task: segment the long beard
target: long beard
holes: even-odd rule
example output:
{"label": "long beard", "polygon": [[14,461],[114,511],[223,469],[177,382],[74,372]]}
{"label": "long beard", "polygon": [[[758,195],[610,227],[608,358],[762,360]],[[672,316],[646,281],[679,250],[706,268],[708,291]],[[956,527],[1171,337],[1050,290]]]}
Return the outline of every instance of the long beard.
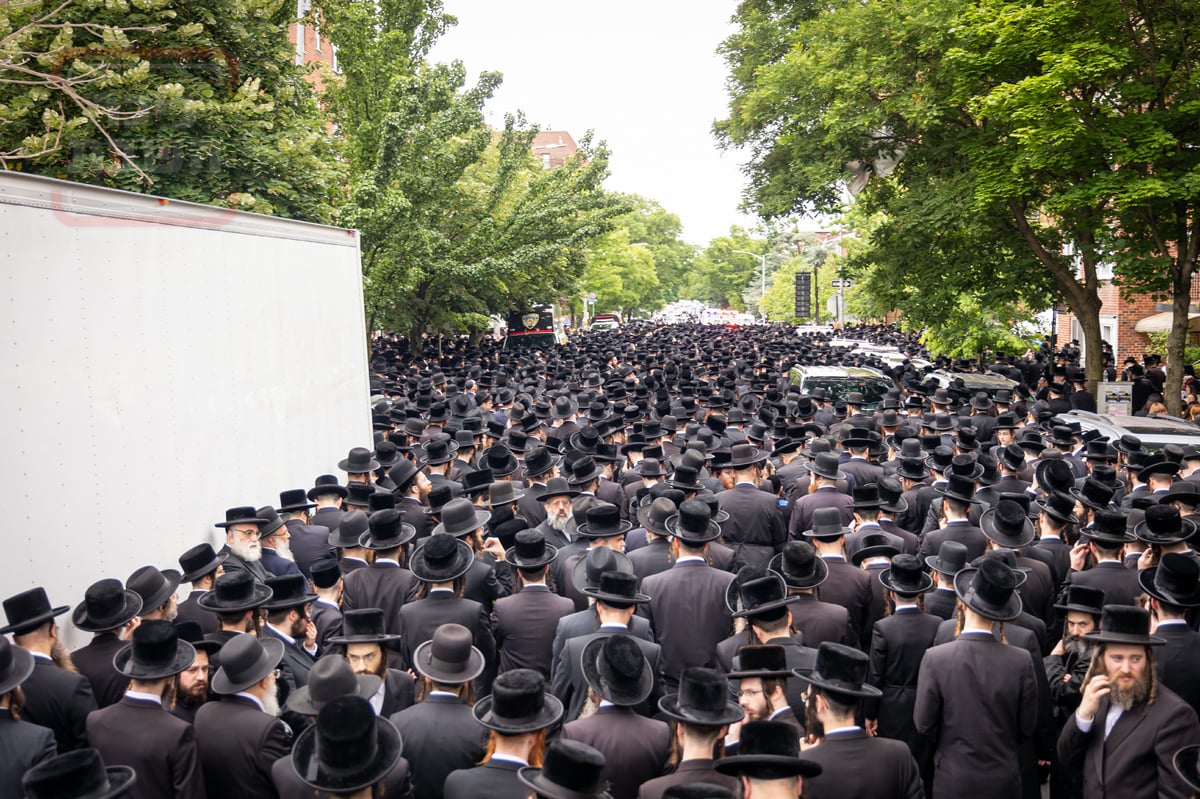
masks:
{"label": "long beard", "polygon": [[260,561],[262,556],[262,551],[258,542],[238,542],[228,545],[233,554],[248,563],[252,563]]}
{"label": "long beard", "polygon": [[270,690],[263,696],[262,700],[264,712],[273,717],[278,717],[281,712],[281,707],[275,690]]}
{"label": "long beard", "polygon": [[1129,688],[1119,688],[1116,677],[1110,678],[1110,702],[1126,711],[1131,710],[1134,706],[1144,702],[1149,696],[1151,684],[1150,671],[1146,670]]}
{"label": "long beard", "polygon": [[549,527],[554,530],[560,532],[564,530],[572,517],[569,513],[562,516],[555,515],[551,515],[547,517]]}
{"label": "long beard", "polygon": [[290,546],[290,542],[279,542],[275,548],[277,554],[287,560],[295,562],[295,558]]}
{"label": "long beard", "polygon": [[207,683],[194,683],[186,691],[181,689],[176,694],[176,703],[188,708],[197,708],[206,702],[208,698],[208,687]]}
{"label": "long beard", "polygon": [[1086,641],[1083,637],[1072,636],[1064,637],[1064,653],[1073,656],[1078,660],[1086,661],[1090,661],[1095,651],[1096,645]]}

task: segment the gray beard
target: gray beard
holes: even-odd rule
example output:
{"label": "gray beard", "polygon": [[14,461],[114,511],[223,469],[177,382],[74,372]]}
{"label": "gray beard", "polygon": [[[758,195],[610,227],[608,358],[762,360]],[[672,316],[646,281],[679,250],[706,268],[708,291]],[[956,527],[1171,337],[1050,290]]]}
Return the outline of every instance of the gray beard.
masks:
{"label": "gray beard", "polygon": [[261,546],[251,548],[251,545],[239,542],[229,545],[230,550],[235,556],[248,563],[252,563],[260,561],[262,556],[262,551]]}
{"label": "gray beard", "polygon": [[284,542],[280,542],[275,548],[276,554],[277,554],[287,560],[292,561],[296,560],[290,548],[290,543]]}
{"label": "gray beard", "polygon": [[276,692],[273,690],[268,692],[262,697],[263,708],[265,713],[274,717],[278,717],[281,712],[281,707]]}
{"label": "gray beard", "polygon": [[547,517],[548,526],[552,529],[560,532],[564,530],[571,519],[570,513],[564,517],[550,516]]}
{"label": "gray beard", "polygon": [[1096,645],[1089,642],[1081,638],[1069,638],[1064,638],[1064,653],[1075,657],[1080,660],[1090,661],[1094,654]]}

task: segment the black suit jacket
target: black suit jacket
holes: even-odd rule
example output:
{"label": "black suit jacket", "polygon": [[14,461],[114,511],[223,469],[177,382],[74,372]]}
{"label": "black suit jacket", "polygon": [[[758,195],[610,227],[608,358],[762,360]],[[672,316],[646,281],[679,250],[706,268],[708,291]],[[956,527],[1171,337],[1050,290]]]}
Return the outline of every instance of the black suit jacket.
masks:
{"label": "black suit jacket", "polygon": [[280,668],[283,673],[283,678],[288,684],[289,692],[307,685],[308,675],[315,662],[315,658],[303,649],[300,641],[288,642],[268,625],[264,623],[262,631],[262,638],[272,637],[280,641],[284,647],[284,653]]}
{"label": "black suit jacket", "polygon": [[[587,699],[588,685],[584,676],[582,664],[582,653],[587,644],[596,638],[610,636],[621,631],[613,629],[602,629],[590,635],[576,637],[567,641],[555,661],[552,671],[550,686],[550,691],[563,702],[564,708],[563,722],[578,718]],[[643,715],[652,716],[657,712],[657,701],[663,695],[662,664],[662,650],[657,644],[634,638],[647,661],[653,678],[653,687],[650,695],[646,701],[633,709]]]}
{"label": "black suit jacket", "polygon": [[317,644],[319,652],[325,652],[328,638],[341,635],[343,628],[343,616],[340,608],[326,603],[321,600],[315,600],[310,607],[310,616],[317,629]]}
{"label": "black suit jacket", "polygon": [[561,619],[574,612],[574,603],[569,599],[556,594],[544,586],[532,585],[497,601],[493,614],[494,635],[499,652],[498,674],[516,668],[526,668],[539,671],[548,681],[553,663],[553,645],[558,624]]}
{"label": "black suit jacket", "polygon": [[325,527],[331,532],[337,529],[340,519],[344,515],[344,511],[332,506],[327,506],[316,509],[310,516],[310,525]]}
{"label": "black suit jacket", "polygon": [[489,614],[493,610],[496,600],[511,594],[513,586],[512,568],[505,562],[497,562],[488,554],[482,556],[476,555],[466,575],[464,597],[480,603]]}
{"label": "black suit jacket", "polygon": [[416,687],[416,681],[412,675],[405,671],[389,668],[384,681],[385,689],[384,697],[379,716],[382,718],[386,718],[413,705],[415,701]]}
{"label": "black suit jacket", "polygon": [[662,647],[664,680],[668,689],[674,689],[684,668],[691,667],[715,668],[716,664],[715,648],[732,631],[732,615],[725,603],[726,590],[735,575],[714,568],[699,560],[682,560],[667,571],[651,576],[642,582],[642,592],[651,597],[651,602],[645,605],[656,639]]}
{"label": "black suit jacket", "polygon": [[[280,799],[334,799],[334,795],[328,792],[315,790],[302,782],[296,772],[289,755],[276,761],[271,768],[271,777]],[[382,799],[414,799],[410,765],[407,758],[401,757],[385,776],[386,790],[382,795]]]}
{"label": "black suit jacket", "polygon": [[1104,605],[1116,604],[1131,605],[1142,592],[1137,576],[1137,569],[1127,569],[1122,563],[1111,561],[1103,561],[1086,570],[1070,572],[1066,579],[1067,583],[1098,588],[1105,592]]}
{"label": "black suit jacket", "polygon": [[[399,632],[402,637],[400,642],[405,667],[411,667],[415,650],[421,644],[432,639],[434,633],[439,626],[448,623],[457,623],[472,631],[473,643],[483,654],[486,665],[484,673],[476,680],[477,696],[489,694],[491,682],[495,674],[496,649],[489,615],[478,602],[458,597],[447,591],[437,591],[424,598],[405,604],[400,610]],[[414,765],[419,771],[421,763],[414,758]]]}
{"label": "black suit jacket", "polygon": [[199,606],[197,599],[206,592],[199,590],[192,590],[186,600],[178,604],[178,613],[175,620],[176,624],[189,621],[199,624],[204,634],[209,635],[215,633],[219,628],[219,621],[214,613]]}
{"label": "black suit jacket", "polygon": [[478,799],[483,796],[492,799],[527,799],[531,790],[518,779],[517,772],[521,766],[516,762],[500,760],[490,760],[482,765],[472,768],[456,770],[447,777],[443,793],[444,799]]}
{"label": "black suit jacket", "polygon": [[419,501],[411,497],[397,498],[396,509],[401,513],[403,522],[411,525],[417,530],[413,541],[419,541],[427,537],[432,529],[430,514],[425,512],[425,506]]}
{"label": "black suit jacket", "polygon": [[604,707],[591,716],[571,722],[563,727],[562,734],[563,739],[580,741],[601,751],[606,757],[605,773],[613,799],[636,799],[639,787],[645,782],[663,774],[669,754],[671,735],[669,728],[664,722],[643,717],[626,708]]}
{"label": "black suit jacket", "polygon": [[1200,633],[1191,630],[1186,624],[1173,624],[1160,625],[1155,634],[1165,639],[1167,644],[1156,648],[1155,659],[1158,675],[1161,683],[1169,688],[1200,714]]}
{"label": "black suit jacket", "polygon": [[823,557],[828,569],[828,577],[819,587],[821,601],[841,606],[847,609],[855,637],[855,645],[865,648],[870,640],[868,632],[871,624],[871,607],[873,598],[870,575],[842,558]]}
{"label": "black suit jacket", "polygon": [[[593,607],[582,611],[576,611],[560,619],[555,630],[552,648],[552,663],[556,661],[567,640],[578,636],[589,635],[598,631],[600,626],[599,616]],[[648,618],[634,614],[631,619],[628,634],[650,642],[656,642]]]}
{"label": "black suit jacket", "polygon": [[377,562],[344,576],[343,611],[370,608],[383,609],[385,632],[395,634],[400,632],[400,610],[417,591],[419,582],[411,571],[394,563],[381,563]]}
{"label": "black suit jacket", "polygon": [[87,677],[99,708],[104,708],[121,701],[130,680],[117,672],[113,664],[113,656],[127,644],[112,633],[105,633],[94,637],[88,645],[74,651],[71,657],[79,673]]}
{"label": "black suit jacket", "polygon": [[804,780],[804,796],[808,799],[842,799],[846,797],[870,797],[874,799],[924,799],[925,794],[917,764],[906,745],[881,737],[871,737],[863,730],[836,733],[825,737],[818,746],[805,750],[803,757],[822,766],[822,774]]}
{"label": "black suit jacket", "polygon": [[735,778],[721,774],[715,770],[713,759],[693,759],[680,762],[672,773],[644,782],[637,793],[637,799],[661,799],[667,789],[676,785],[691,783],[715,784],[733,791],[739,785]]}
{"label": "black suit jacket", "polygon": [[193,726],[166,712],[159,703],[126,697],[112,706],[92,712],[87,719],[88,738],[92,746],[98,749],[107,766],[120,765],[133,767],[138,779],[127,794],[131,799],[202,799],[206,796],[204,778],[200,766]]}
{"label": "black suit jacket", "polygon": [[24,721],[15,721],[8,712],[0,711],[0,796],[17,798],[24,795],[21,780],[25,772],[35,765],[55,756],[57,749],[52,732],[47,728]]}
{"label": "black suit jacket", "polygon": [[86,721],[88,714],[98,708],[89,680],[82,675],[61,669],[46,658],[34,655],[35,667],[22,686],[26,699],[21,711],[22,720],[51,729],[60,754],[87,746]]}
{"label": "black suit jacket", "polygon": [[252,575],[258,583],[264,583],[272,575],[266,571],[261,561],[253,562],[247,562],[233,553],[226,544],[221,551],[227,556],[223,564],[224,569],[226,573],[236,570],[246,571]]}
{"label": "black suit jacket", "polygon": [[913,714],[920,666],[925,653],[934,643],[941,621],[939,617],[911,610],[901,610],[893,615],[878,621],[874,628],[870,651],[869,682],[883,692],[882,697],[871,705],[877,707],[878,733],[881,737],[903,741],[915,750],[917,736],[913,721]]}
{"label": "black suit jacket", "polygon": [[468,706],[460,702],[455,696],[430,695],[425,700],[391,716],[390,720],[403,737],[405,757],[413,764],[413,787],[417,799],[442,799],[446,778],[453,771],[472,768],[484,755],[488,731],[479,725]]}
{"label": "black suit jacket", "polygon": [[789,605],[792,615],[792,628],[802,634],[805,645],[817,649],[822,642],[840,643],[850,646],[858,646],[857,633],[851,622],[849,611],[845,607],[820,600],[815,595],[799,593],[793,595],[793,600]]}
{"label": "black suit jacket", "polygon": [[206,703],[197,711],[194,729],[205,784],[210,797],[252,797],[256,799],[276,799],[277,795],[271,775],[272,765],[280,758],[289,755],[292,745],[291,730],[280,720],[263,712],[256,704],[242,697],[226,696],[220,701]]}
{"label": "black suit jacket", "polygon": [[1050,565],[1056,586],[1060,586],[1066,579],[1070,571],[1070,556],[1071,546],[1061,539],[1053,538],[1038,539],[1032,546],[1026,548],[1023,553],[1030,557],[1038,557],[1038,553],[1045,554],[1043,561]]}
{"label": "black suit jacket", "polygon": [[632,564],[635,574],[643,580],[652,575],[663,572],[671,568],[673,561],[670,551],[670,543],[668,538],[659,538],[649,542],[643,547],[627,553]]}
{"label": "black suit jacket", "polygon": [[290,545],[296,564],[307,579],[310,575],[311,565],[319,560],[335,557],[337,552],[328,543],[330,528],[319,524],[304,524],[299,518],[285,522],[290,535]]}
{"label": "black suit jacket", "polygon": [[980,528],[969,523],[960,523],[956,522],[938,530],[932,530],[924,535],[918,555],[923,559],[928,556],[938,554],[942,543],[948,540],[958,541],[966,546],[968,562],[982,555],[987,548],[987,539]]}
{"label": "black suit jacket", "polygon": [[765,567],[772,556],[783,548],[787,533],[783,516],[775,496],[747,483],[739,483],[731,489],[717,493],[718,507],[730,514],[730,519],[722,524],[723,541],[735,549],[737,559],[741,562]]}
{"label": "black suit jacket", "polygon": [[957,595],[953,589],[938,588],[925,595],[925,608],[927,613],[945,620],[950,619],[954,616],[957,606]]}

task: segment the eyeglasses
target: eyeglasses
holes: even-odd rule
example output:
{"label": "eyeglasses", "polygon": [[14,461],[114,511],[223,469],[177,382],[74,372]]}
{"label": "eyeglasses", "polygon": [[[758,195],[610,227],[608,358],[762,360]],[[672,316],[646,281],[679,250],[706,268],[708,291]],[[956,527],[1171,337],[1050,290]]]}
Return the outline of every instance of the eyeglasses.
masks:
{"label": "eyeglasses", "polygon": [[273,670],[272,675],[277,681],[282,675],[282,670],[278,668]]}
{"label": "eyeglasses", "polygon": [[739,697],[760,695],[764,692],[760,689],[743,689],[738,691],[737,695]]}

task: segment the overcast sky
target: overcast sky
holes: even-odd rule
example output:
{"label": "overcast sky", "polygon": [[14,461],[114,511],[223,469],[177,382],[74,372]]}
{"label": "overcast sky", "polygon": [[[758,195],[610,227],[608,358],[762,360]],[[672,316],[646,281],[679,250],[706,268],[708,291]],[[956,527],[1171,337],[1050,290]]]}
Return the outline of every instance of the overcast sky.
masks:
{"label": "overcast sky", "polygon": [[520,109],[541,128],[568,130],[577,140],[590,128],[612,151],[609,189],[637,193],[653,199],[682,219],[685,239],[701,245],[736,224],[751,228],[756,220],[738,211],[745,182],[736,153],[720,153],[711,132],[712,122],[726,114],[725,65],[715,48],[729,33],[736,0],[690,0],[686,2],[615,0],[599,3],[514,0],[445,0],[445,9],[459,19],[431,54],[434,61],[463,60],[473,80],[483,69],[502,72],[505,81],[488,107],[489,123],[501,126],[504,113]]}

